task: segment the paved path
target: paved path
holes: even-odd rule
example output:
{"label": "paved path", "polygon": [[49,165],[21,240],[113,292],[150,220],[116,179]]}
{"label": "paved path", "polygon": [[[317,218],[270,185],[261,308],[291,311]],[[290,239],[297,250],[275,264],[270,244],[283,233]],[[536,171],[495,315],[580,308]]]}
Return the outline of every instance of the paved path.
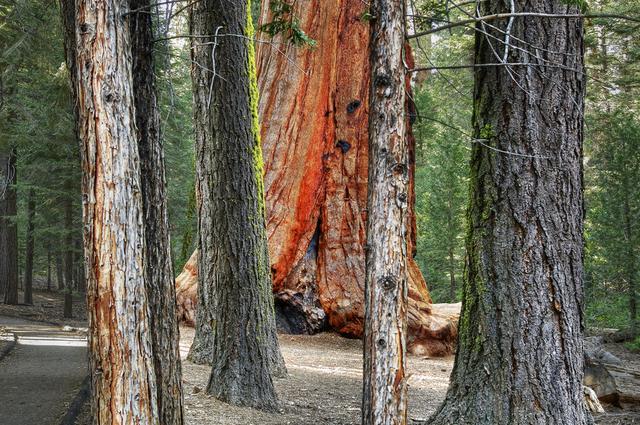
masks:
{"label": "paved path", "polygon": [[87,373],[86,338],[74,332],[64,332],[57,326],[0,316],[0,327],[5,327],[16,334],[18,338],[16,347],[0,363],[0,424],[5,425],[57,425],[67,406],[73,399]]}

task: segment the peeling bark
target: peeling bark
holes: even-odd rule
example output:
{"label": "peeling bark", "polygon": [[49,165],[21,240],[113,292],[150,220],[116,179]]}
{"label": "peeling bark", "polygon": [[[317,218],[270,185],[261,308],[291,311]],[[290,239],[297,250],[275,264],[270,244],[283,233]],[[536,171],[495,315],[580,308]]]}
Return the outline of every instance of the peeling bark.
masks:
{"label": "peeling bark", "polygon": [[372,72],[369,121],[369,166],[365,304],[365,317],[362,425],[404,425],[407,421],[406,345],[408,285],[407,254],[409,192],[409,151],[406,127],[406,85],[404,63],[404,0],[374,0],[371,4],[372,23],[370,68]]}
{"label": "peeling bark", "polygon": [[129,27],[126,17],[129,2],[121,0],[79,0],[76,5],[76,31],[77,87],[79,111],[79,132],[82,143],[84,238],[86,276],[88,284],[87,297],[90,329],[89,340],[94,424],[160,424],[157,401],[148,300],[145,287],[145,242],[138,148],[136,136]]}

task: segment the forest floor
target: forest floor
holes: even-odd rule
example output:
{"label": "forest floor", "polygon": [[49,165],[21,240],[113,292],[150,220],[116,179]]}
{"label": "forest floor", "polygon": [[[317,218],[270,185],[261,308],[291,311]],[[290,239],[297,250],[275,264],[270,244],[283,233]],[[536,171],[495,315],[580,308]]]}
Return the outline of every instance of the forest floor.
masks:
{"label": "forest floor", "polygon": [[[360,409],[362,350],[360,341],[347,339],[331,333],[312,336],[280,335],[280,344],[288,369],[288,377],[275,380],[277,391],[281,401],[280,411],[276,413],[265,413],[251,409],[234,407],[217,401],[207,395],[205,391],[211,367],[196,365],[184,360],[183,365],[186,423],[192,425],[354,425],[360,424]],[[454,358],[427,358],[411,356],[408,361],[409,387],[409,417],[413,422],[427,419],[445,397]],[[62,294],[39,292],[34,295],[34,306],[24,306],[12,307],[0,305],[0,315],[4,315],[7,309],[12,316],[33,318],[81,329],[86,327],[86,321],[81,320],[85,313],[83,299],[74,300],[75,320],[62,319]],[[605,405],[608,413],[596,416],[596,425],[640,425],[640,406],[625,405],[625,410]],[[622,359],[625,367],[632,371],[640,371],[640,356],[627,350],[622,344],[607,344],[606,349]],[[181,355],[185,358],[193,338],[193,328],[181,327]],[[87,402],[76,424],[81,425],[90,424],[90,409]],[[628,393],[633,391],[640,398],[640,388],[620,388]],[[78,359],[81,368],[86,368],[86,358]],[[6,422],[10,425],[47,422]],[[2,373],[3,360],[0,364],[0,380]]]}

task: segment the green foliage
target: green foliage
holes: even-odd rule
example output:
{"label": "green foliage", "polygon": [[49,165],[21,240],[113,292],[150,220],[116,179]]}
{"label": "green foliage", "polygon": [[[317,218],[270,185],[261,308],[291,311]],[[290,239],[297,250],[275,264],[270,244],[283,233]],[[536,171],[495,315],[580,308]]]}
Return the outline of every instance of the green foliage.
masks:
{"label": "green foliage", "polygon": [[284,0],[270,0],[270,9],[272,14],[271,21],[261,26],[259,30],[266,33],[273,37],[282,34],[286,40],[297,46],[306,46],[313,47],[316,45],[316,41],[307,35],[301,27],[300,19],[295,15],[294,10],[295,0],[290,3]]}
{"label": "green foliage", "polygon": [[632,351],[639,352],[640,352],[640,335],[633,340],[633,341],[626,344],[625,344],[628,349]]}
{"label": "green foliage", "polygon": [[[440,72],[427,74],[425,82],[417,85],[414,92],[414,98],[419,117],[413,127],[417,146],[416,190],[416,208],[418,235],[416,259],[424,274],[435,302],[459,302],[462,289],[465,251],[466,210],[468,202],[468,165],[470,153],[470,140],[464,133],[471,133],[471,97],[467,95],[472,87],[472,75],[469,71],[453,73]],[[414,51],[418,62],[453,63],[465,60],[470,55],[471,41],[469,36],[462,34],[446,34],[438,41],[438,45],[420,45]],[[455,293],[451,294],[453,280],[455,284]]]}
{"label": "green foliage", "polygon": [[583,13],[587,11],[589,6],[587,0],[562,0],[563,3],[568,5],[571,6],[577,6]]}

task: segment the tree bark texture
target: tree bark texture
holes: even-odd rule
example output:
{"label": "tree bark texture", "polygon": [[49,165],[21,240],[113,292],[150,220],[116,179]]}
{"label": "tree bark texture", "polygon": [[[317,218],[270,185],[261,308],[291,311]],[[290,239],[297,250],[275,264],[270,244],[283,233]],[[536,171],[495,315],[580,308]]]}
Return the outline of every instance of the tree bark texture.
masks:
{"label": "tree bark texture", "polygon": [[16,159],[17,157],[15,148],[10,148],[7,153],[0,153],[0,288],[4,294],[4,303],[13,305],[18,304],[18,241],[16,217],[17,215],[17,195],[16,190],[17,176]]}
{"label": "tree bark texture", "polygon": [[[484,67],[477,70],[475,76],[474,126],[477,142],[473,146],[471,165],[471,197],[467,246],[468,253],[458,349],[450,387],[445,402],[432,418],[431,424],[591,424],[583,399],[583,225],[582,154],[585,77],[583,73],[583,25],[581,19],[516,18],[495,23],[504,33],[480,22],[480,29],[503,41],[506,33],[515,44],[527,42],[526,49],[509,48],[476,31],[476,64],[482,64],[500,61],[543,64],[558,63],[577,71],[542,66],[514,68]],[[516,0],[512,4],[496,1],[482,2],[480,8],[482,15],[515,12],[539,12],[555,14],[574,14],[580,11],[560,0]],[[532,53],[528,46],[545,46]]]}
{"label": "tree bark texture", "polygon": [[157,388],[157,396],[160,423],[164,425],[180,425],[185,421],[182,400],[182,377],[179,347],[179,332],[176,314],[176,300],[168,220],[164,152],[162,144],[153,55],[153,41],[152,16],[149,12],[152,8],[151,0],[131,0],[130,8],[138,11],[130,16],[131,45],[133,64],[133,84],[138,147],[140,159],[142,194],[145,231],[145,283],[149,305],[151,309],[150,324]]}
{"label": "tree bark texture", "polygon": [[[294,3],[294,13],[306,33],[318,43],[313,49],[286,44],[279,35],[272,43],[259,43],[257,47],[261,127],[265,172],[267,228],[273,285],[280,327],[293,333],[315,333],[329,326],[346,336],[362,337],[364,321],[365,247],[368,169],[369,50],[370,24],[363,16],[368,10],[367,3],[359,0],[310,0]],[[409,327],[408,343],[411,351],[420,354],[443,355],[453,352],[457,330],[455,321],[433,312],[426,284],[414,260],[410,257],[408,261],[410,280],[408,313]],[[413,211],[413,176],[414,164],[412,160],[410,167],[409,215],[410,245],[408,252],[412,254],[415,248],[415,217]],[[261,22],[270,22],[269,1],[262,2]],[[192,284],[186,280],[189,270],[181,282]]]}
{"label": "tree bark texture", "polygon": [[194,4],[190,19],[192,39],[192,71],[196,136],[196,163],[199,228],[198,286],[200,306],[196,326],[196,340],[190,354],[192,358],[212,362],[212,370],[207,391],[221,401],[268,410],[276,409],[277,400],[271,374],[284,368],[277,339],[266,236],[263,179],[263,168],[258,119],[258,97],[253,42],[254,33],[248,0],[204,0]]}
{"label": "tree bark texture", "polygon": [[24,303],[29,305],[33,304],[33,271],[34,249],[34,231],[35,209],[35,196],[34,189],[32,188],[28,191],[27,208],[27,227],[26,240],[25,259],[24,282]]}
{"label": "tree bark texture", "polygon": [[407,383],[405,378],[408,286],[407,251],[409,204],[409,152],[406,125],[406,86],[404,60],[404,0],[374,0],[371,4],[372,23],[370,68],[371,72],[369,107],[369,161],[365,304],[365,320],[362,425],[402,425],[407,423]]}
{"label": "tree bark texture", "polygon": [[95,424],[160,424],[157,402],[148,301],[145,284],[145,246],[138,148],[136,136],[129,27],[127,19],[128,2],[120,0],[79,0],[76,5],[77,75],[77,89],[80,115],[79,132],[82,145],[84,236],[89,324],[90,369]]}

